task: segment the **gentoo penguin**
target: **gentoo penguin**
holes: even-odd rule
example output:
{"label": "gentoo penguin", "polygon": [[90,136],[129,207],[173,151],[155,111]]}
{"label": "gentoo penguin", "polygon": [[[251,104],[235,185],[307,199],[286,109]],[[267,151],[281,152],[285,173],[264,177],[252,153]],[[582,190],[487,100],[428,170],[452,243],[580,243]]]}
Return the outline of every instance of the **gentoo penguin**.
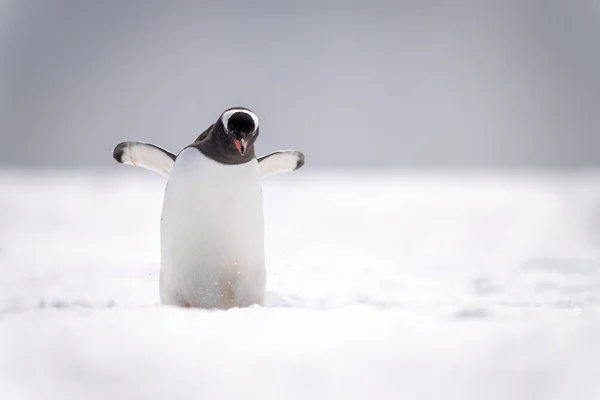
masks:
{"label": "gentoo penguin", "polygon": [[190,307],[223,309],[264,304],[266,280],[262,194],[260,179],[279,173],[296,170],[304,165],[304,155],[297,151],[280,151],[256,158],[254,145],[259,133],[259,121],[256,114],[243,106],[227,109],[192,143],[175,155],[155,145],[141,142],[122,142],[115,147],[113,155],[116,161],[154,171],[168,178],[164,196],[160,229],[161,250],[160,287],[160,299],[163,304]]}

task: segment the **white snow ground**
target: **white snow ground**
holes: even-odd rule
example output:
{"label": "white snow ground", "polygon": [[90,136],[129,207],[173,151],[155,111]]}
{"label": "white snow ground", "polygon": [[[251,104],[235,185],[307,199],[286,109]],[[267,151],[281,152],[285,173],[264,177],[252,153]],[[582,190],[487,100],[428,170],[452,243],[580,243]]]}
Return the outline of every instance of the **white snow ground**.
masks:
{"label": "white snow ground", "polygon": [[0,399],[528,399],[600,399],[600,324],[598,320],[600,288],[600,172],[546,175],[361,173],[315,175],[303,170],[264,181],[268,270],[268,302],[267,307],[221,311],[186,310],[161,306],[158,297],[159,223],[164,179],[149,172],[124,166],[118,173],[10,171],[0,172]]}

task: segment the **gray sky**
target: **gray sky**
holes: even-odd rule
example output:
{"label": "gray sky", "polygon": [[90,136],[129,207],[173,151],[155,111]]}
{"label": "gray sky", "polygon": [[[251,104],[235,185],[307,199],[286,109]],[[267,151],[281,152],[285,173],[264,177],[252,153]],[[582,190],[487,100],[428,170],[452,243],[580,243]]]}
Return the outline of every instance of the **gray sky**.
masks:
{"label": "gray sky", "polygon": [[596,1],[421,1],[413,0],[354,2],[303,1],[299,2],[267,1],[130,1],[0,0],[0,164],[111,166],[113,145],[124,140],[148,140],[176,152],[198,135],[228,107],[242,105],[253,109],[262,121],[258,154],[287,147],[302,150],[313,167],[434,166],[593,166],[600,163],[600,4]]}

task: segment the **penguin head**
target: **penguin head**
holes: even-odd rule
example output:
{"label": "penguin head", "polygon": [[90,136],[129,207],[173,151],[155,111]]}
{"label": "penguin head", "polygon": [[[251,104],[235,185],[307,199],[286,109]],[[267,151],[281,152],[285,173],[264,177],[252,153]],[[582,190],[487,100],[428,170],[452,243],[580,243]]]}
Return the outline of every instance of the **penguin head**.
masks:
{"label": "penguin head", "polygon": [[247,151],[255,142],[259,134],[259,126],[258,117],[253,112],[246,108],[240,107],[236,107],[227,110],[222,113],[217,124],[218,133],[233,151],[238,153],[243,157]]}

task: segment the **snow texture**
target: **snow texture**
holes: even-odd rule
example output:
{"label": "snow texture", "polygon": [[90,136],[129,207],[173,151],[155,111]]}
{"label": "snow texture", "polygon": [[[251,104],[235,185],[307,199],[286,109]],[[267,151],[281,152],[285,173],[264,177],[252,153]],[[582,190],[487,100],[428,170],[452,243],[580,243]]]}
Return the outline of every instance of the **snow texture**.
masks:
{"label": "snow texture", "polygon": [[312,174],[303,170],[263,181],[268,279],[266,306],[224,311],[189,310],[160,305],[158,292],[160,211],[165,180],[152,173],[121,169],[117,172],[3,171],[0,178],[0,399],[504,399],[600,399],[600,325],[598,318],[600,287],[600,173],[554,174],[383,173]]}

